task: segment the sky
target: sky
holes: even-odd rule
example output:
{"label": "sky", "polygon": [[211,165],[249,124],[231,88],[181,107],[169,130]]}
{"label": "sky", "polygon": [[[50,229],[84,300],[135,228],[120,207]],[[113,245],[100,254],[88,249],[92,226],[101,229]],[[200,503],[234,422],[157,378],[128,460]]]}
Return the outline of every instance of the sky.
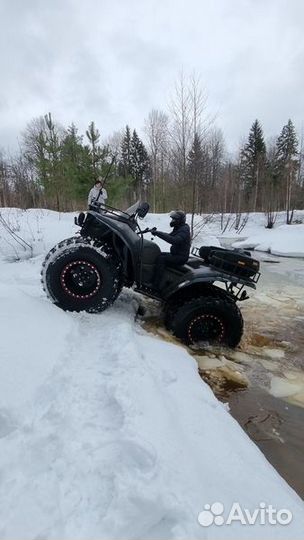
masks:
{"label": "sky", "polygon": [[13,150],[17,147],[21,132],[32,118],[51,112],[56,120],[66,126],[74,121],[82,134],[93,119],[104,137],[128,124],[142,132],[144,121],[152,108],[167,110],[176,81],[182,69],[185,76],[195,73],[208,97],[207,105],[208,113],[216,117],[216,123],[223,131],[228,151],[237,150],[255,118],[261,120],[266,138],[277,135],[289,118],[293,120],[298,130],[302,130],[304,122],[304,0],[52,0],[0,0],[0,147]]}

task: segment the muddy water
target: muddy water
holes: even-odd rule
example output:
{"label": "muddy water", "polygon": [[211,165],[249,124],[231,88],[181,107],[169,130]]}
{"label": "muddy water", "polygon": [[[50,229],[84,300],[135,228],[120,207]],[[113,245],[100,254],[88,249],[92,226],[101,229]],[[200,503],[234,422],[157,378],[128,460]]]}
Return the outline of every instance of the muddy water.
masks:
{"label": "muddy water", "polygon": [[235,392],[228,391],[226,397],[229,403],[230,411],[233,417],[237,420],[244,430],[257,445],[269,461],[294,490],[304,499],[304,432],[303,428],[304,422],[304,408],[293,405],[272,396],[257,386],[252,386],[246,390]]}
{"label": "muddy water", "polygon": [[[216,396],[221,400],[229,403],[231,413],[272,464],[293,488],[304,498],[304,309],[304,260],[277,259],[263,254],[261,258],[262,276],[256,292],[252,294],[251,299],[240,305],[245,322],[245,331],[240,347],[235,351],[223,348],[206,346],[202,351],[187,349],[197,360],[200,375],[212,388]],[[156,334],[163,339],[177,342],[160,324],[159,316],[156,311],[143,322],[146,329]]]}

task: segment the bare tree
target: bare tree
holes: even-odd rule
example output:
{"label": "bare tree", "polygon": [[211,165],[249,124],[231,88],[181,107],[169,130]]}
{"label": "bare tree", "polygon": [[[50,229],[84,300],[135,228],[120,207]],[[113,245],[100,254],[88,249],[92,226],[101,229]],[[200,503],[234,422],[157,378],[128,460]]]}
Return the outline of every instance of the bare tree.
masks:
{"label": "bare tree", "polygon": [[[200,79],[194,74],[190,77],[186,79],[183,73],[181,73],[175,87],[175,92],[171,102],[170,110],[172,119],[170,123],[170,137],[173,173],[178,189],[178,201],[184,208],[188,208],[193,215],[201,209],[201,190],[198,188],[203,184],[207,174],[207,169],[206,165],[207,159],[205,149],[207,137],[212,121],[206,110],[207,100],[206,92],[202,89]],[[194,141],[196,146],[201,145],[203,149],[203,155],[197,160],[196,158],[195,175],[191,166],[191,175],[188,164],[190,152],[193,166],[193,159]],[[198,168],[198,161],[201,163]]]}
{"label": "bare tree", "polygon": [[148,141],[148,146],[150,154],[152,170],[152,189],[153,211],[155,212],[157,208],[157,197],[160,196],[162,202],[164,202],[165,196],[165,163],[168,156],[168,117],[164,112],[154,109],[153,108],[145,122],[145,131]]}
{"label": "bare tree", "polygon": [[103,146],[108,148],[110,152],[111,155],[113,155],[117,156],[118,161],[120,158],[121,146],[124,135],[124,130],[119,130],[121,131],[116,131],[114,132],[104,140],[103,145]]}
{"label": "bare tree", "polygon": [[171,98],[170,111],[172,119],[169,133],[170,133],[171,144],[172,162],[174,168],[175,178],[179,185],[179,199],[184,207],[186,204],[186,195],[185,190],[187,182],[187,157],[191,146],[193,135],[193,123],[191,94],[188,86],[185,80],[184,74],[182,71],[175,85],[175,91],[173,97]]}
{"label": "bare tree", "polygon": [[0,206],[4,207],[9,205],[10,204],[10,200],[9,196],[10,192],[8,182],[8,165],[3,152],[0,151]]}
{"label": "bare tree", "polygon": [[192,135],[193,140],[195,135],[199,135],[200,139],[204,141],[209,129],[213,122],[210,116],[206,114],[207,100],[207,96],[206,91],[202,89],[200,77],[193,73],[190,78],[189,85],[189,92],[191,108],[190,119],[191,119]]}

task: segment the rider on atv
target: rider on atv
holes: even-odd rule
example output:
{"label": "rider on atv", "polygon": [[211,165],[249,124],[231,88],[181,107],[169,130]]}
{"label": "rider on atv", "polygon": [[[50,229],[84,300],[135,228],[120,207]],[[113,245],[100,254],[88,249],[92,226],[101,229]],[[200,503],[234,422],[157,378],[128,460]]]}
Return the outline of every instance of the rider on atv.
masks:
{"label": "rider on atv", "polygon": [[158,231],[156,227],[151,230],[152,234],[171,244],[170,253],[161,253],[157,260],[155,273],[153,283],[153,288],[158,291],[159,287],[159,284],[166,267],[170,267],[175,268],[186,263],[189,257],[191,242],[190,228],[186,222],[186,214],[182,211],[174,211],[169,214],[171,219],[170,226],[174,229],[169,233]]}

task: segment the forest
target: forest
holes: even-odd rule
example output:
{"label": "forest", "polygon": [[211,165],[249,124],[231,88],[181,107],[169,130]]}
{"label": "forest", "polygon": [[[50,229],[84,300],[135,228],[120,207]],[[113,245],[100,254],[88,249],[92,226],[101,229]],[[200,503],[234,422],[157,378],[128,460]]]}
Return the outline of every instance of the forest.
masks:
{"label": "forest", "polygon": [[291,119],[287,119],[278,136],[266,141],[261,122],[255,119],[241,145],[232,155],[227,152],[223,133],[217,126],[217,119],[208,112],[207,98],[197,78],[180,76],[178,80],[166,111],[153,109],[140,127],[142,134],[140,138],[137,129],[128,125],[107,137],[102,137],[102,129],[92,120],[84,134],[80,134],[75,122],[66,127],[55,120],[50,112],[40,117],[30,120],[21,134],[18,150],[13,155],[0,151],[0,206],[27,208],[43,207],[61,211],[66,211],[86,208],[88,192],[98,177],[104,177],[110,205],[125,208],[138,199],[147,199],[153,212],[166,212],[174,208],[180,208],[192,214],[229,213],[240,214],[257,211],[266,213],[266,226],[272,228],[278,211],[285,211],[287,225],[293,221],[294,210],[304,208],[304,197],[303,138],[297,132]]}

